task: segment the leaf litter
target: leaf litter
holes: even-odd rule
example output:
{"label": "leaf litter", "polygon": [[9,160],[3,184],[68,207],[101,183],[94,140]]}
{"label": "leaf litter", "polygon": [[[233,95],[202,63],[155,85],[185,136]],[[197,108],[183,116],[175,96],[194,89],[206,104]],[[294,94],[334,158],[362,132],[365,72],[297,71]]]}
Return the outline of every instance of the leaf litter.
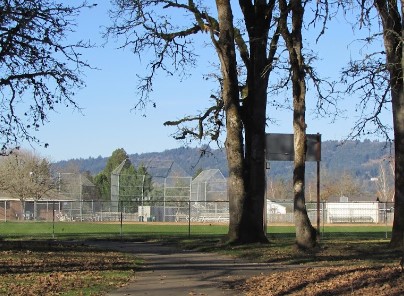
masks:
{"label": "leaf litter", "polygon": [[106,291],[122,286],[131,279],[139,261],[133,256],[116,252],[96,250],[82,245],[68,244],[61,242],[53,242],[45,244],[44,242],[32,242],[20,243],[2,241],[0,245],[0,295],[42,296],[65,295],[102,295]]}

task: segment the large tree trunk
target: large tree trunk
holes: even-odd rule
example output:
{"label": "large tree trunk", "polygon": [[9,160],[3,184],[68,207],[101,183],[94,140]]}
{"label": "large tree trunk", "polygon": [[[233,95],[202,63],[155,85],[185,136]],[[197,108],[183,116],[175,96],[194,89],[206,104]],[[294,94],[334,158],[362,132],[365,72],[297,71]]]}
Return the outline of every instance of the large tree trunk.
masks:
{"label": "large tree trunk", "polygon": [[293,177],[294,199],[294,215],[296,230],[296,243],[299,248],[306,249],[313,248],[316,244],[316,231],[312,226],[307,213],[305,201],[305,168],[306,148],[307,150],[306,141],[305,105],[305,88],[304,73],[302,68],[299,70],[295,69],[292,76],[298,76],[293,83],[293,99],[294,111],[293,119],[294,141],[294,166]]}
{"label": "large tree trunk", "polygon": [[[309,219],[306,208],[305,199],[305,166],[306,144],[305,118],[304,114],[305,106],[303,97],[299,96],[294,96],[294,118],[293,122],[294,136],[294,151],[295,155],[294,162],[293,180],[294,198],[294,216],[296,231],[296,243],[299,248],[304,249],[308,249],[313,248],[316,244],[316,231],[313,227]],[[301,82],[299,88],[303,86]]]}
{"label": "large tree trunk", "polygon": [[243,240],[249,242],[267,242],[266,232],[264,220],[266,179],[265,168],[265,135],[267,95],[268,79],[270,71],[268,71],[267,45],[269,25],[268,16],[269,9],[265,3],[258,4],[257,1],[255,9],[247,8],[244,9],[245,18],[250,42],[250,57],[248,65],[247,82],[247,96],[243,99],[242,116],[245,134],[245,178],[247,194],[242,223]]}
{"label": "large tree trunk", "polygon": [[[304,12],[303,3],[299,0],[291,0],[288,6],[285,0],[280,0],[281,15],[280,22],[281,33],[285,40],[286,46],[289,53],[289,57],[292,73],[293,108],[294,152],[294,166],[293,177],[294,199],[294,215],[296,230],[296,242],[298,247],[304,249],[313,248],[316,244],[316,231],[312,226],[307,214],[305,202],[305,169],[306,147],[306,131],[305,112],[306,106],[305,101],[306,89],[304,65],[304,60],[302,52],[302,36],[301,31]],[[289,8],[292,13],[292,32],[288,28],[288,18]]]}
{"label": "large tree trunk", "polygon": [[394,133],[395,161],[395,192],[394,219],[392,233],[391,246],[403,246],[404,218],[404,116],[403,67],[404,63],[402,49],[402,41],[400,37],[403,35],[403,28],[402,17],[395,1],[385,0],[376,0],[375,6],[379,13],[383,26],[383,31],[384,43],[386,51],[387,66],[390,74],[390,79],[392,106]]}
{"label": "large tree trunk", "polygon": [[[266,186],[265,169],[265,131],[266,109],[266,91],[267,85],[263,79],[253,74],[248,78],[248,85],[254,87],[249,87],[249,91],[247,99],[248,103],[244,104],[244,112],[245,142],[246,151],[245,154],[245,177],[247,193],[246,200],[246,206],[244,209],[242,224],[243,233],[245,234],[244,240],[252,242],[267,242],[265,225],[264,221],[265,193]],[[254,234],[250,232],[254,229]]]}
{"label": "large tree trunk", "polygon": [[[216,47],[220,59],[223,78],[223,97],[225,106],[227,135],[226,142],[226,150],[229,169],[228,190],[230,205],[230,222],[228,236],[228,241],[234,243],[268,242],[264,225],[265,171],[265,131],[266,109],[266,94],[268,74],[263,75],[266,64],[266,46],[267,36],[264,35],[260,42],[251,42],[251,57],[247,80],[248,94],[246,99],[247,103],[241,109],[234,40],[233,20],[230,1],[217,0],[220,37]],[[243,127],[245,132],[245,152],[243,138]],[[268,22],[267,18],[261,17],[261,21]],[[258,20],[252,17],[250,21]],[[262,17],[265,12],[260,12]],[[255,33],[260,32],[254,29]]]}
{"label": "large tree trunk", "polygon": [[394,247],[403,245],[404,221],[404,98],[402,87],[393,91],[396,92],[392,96],[393,111],[394,131],[394,135],[395,139],[394,143],[395,151],[395,189],[394,198],[395,196],[394,205],[394,218],[392,231],[391,244]]}
{"label": "large tree trunk", "polygon": [[228,242],[239,242],[243,239],[240,225],[241,225],[243,209],[245,204],[245,199],[246,195],[244,179],[244,155],[242,129],[242,124],[239,107],[239,101],[238,80],[236,58],[234,42],[233,18],[229,0],[216,0],[217,5],[220,35],[219,40],[215,44],[221,65],[221,70],[223,78],[223,88],[222,92],[226,117],[227,136],[225,145],[226,149],[229,170],[228,189],[230,220],[228,238]]}

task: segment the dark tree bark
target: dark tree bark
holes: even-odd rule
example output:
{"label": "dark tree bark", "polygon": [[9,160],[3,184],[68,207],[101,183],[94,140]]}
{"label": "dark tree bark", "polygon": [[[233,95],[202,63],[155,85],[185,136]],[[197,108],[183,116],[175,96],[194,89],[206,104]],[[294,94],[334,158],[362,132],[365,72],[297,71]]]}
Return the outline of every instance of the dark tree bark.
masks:
{"label": "dark tree bark", "polygon": [[[306,121],[305,123],[306,97],[305,66],[302,50],[303,46],[302,41],[302,28],[304,12],[303,3],[299,0],[292,0],[288,3],[284,0],[280,0],[280,8],[281,12],[280,23],[280,31],[285,41],[288,52],[291,69],[293,100],[293,119],[294,141],[294,166],[293,177],[294,199],[294,215],[296,230],[296,242],[298,246],[303,249],[313,248],[316,244],[316,231],[312,226],[307,214],[305,203],[305,175],[306,141]],[[291,27],[290,31],[288,27],[288,17],[290,12],[292,14]]]}
{"label": "dark tree bark", "polygon": [[376,0],[374,4],[379,14],[383,27],[383,36],[386,55],[387,67],[390,77],[390,82],[394,132],[395,166],[394,220],[393,225],[391,243],[392,246],[403,246],[404,218],[404,101],[403,78],[403,48],[402,44],[403,28],[403,20],[396,1],[386,0]]}
{"label": "dark tree bark", "polygon": [[[116,10],[111,14],[116,23],[107,30],[107,35],[121,36],[125,38],[123,46],[131,46],[134,52],[138,54],[147,49],[155,53],[149,65],[150,71],[140,82],[139,87],[141,98],[136,107],[143,107],[150,102],[148,94],[152,89],[152,82],[157,70],[165,71],[171,75],[176,71],[180,72],[197,61],[194,51],[189,49],[194,34],[208,32],[220,60],[221,74],[218,78],[221,88],[214,105],[198,116],[186,117],[179,120],[165,123],[178,126],[177,140],[192,137],[199,139],[209,137],[214,141],[224,125],[227,133],[225,144],[229,169],[228,192],[230,204],[230,224],[227,240],[233,243],[267,242],[264,218],[265,192],[265,130],[267,118],[267,98],[269,76],[279,59],[277,51],[278,41],[281,36],[278,25],[278,2],[274,0],[238,0],[243,16],[243,29],[236,26],[232,13],[233,2],[228,0],[216,0],[217,18],[209,14],[210,8],[205,2],[164,0],[158,1],[137,0],[137,1],[115,1]],[[301,227],[305,212],[304,207],[304,146],[305,130],[304,122],[305,94],[303,59],[292,66],[294,75],[293,91],[295,109],[296,149],[300,155],[296,162],[295,176],[297,207],[297,217],[300,221],[298,233],[305,233],[307,227]],[[185,11],[190,18],[189,22],[182,21],[181,26],[171,24],[168,9]],[[293,32],[300,39],[296,40],[301,47],[301,22],[297,34]],[[182,124],[197,123],[197,128],[187,128]],[[299,22],[303,21],[303,6],[301,6]],[[291,55],[302,55],[301,48]],[[286,10],[286,19],[290,12]],[[221,120],[225,116],[225,124]],[[214,126],[208,126],[213,122]]]}
{"label": "dark tree bark", "polygon": [[218,42],[212,36],[221,64],[221,71],[223,80],[222,85],[222,94],[226,116],[226,122],[227,136],[225,144],[229,170],[228,189],[228,193],[230,204],[230,223],[228,235],[229,240],[235,242],[241,240],[240,232],[242,233],[241,227],[242,215],[244,211],[246,192],[245,193],[244,170],[244,158],[243,139],[242,132],[243,128],[239,108],[239,102],[238,79],[234,38],[233,18],[229,0],[217,0],[218,17],[220,34]]}
{"label": "dark tree bark", "polygon": [[[221,72],[219,79],[221,88],[220,97],[215,100],[216,104],[199,116],[187,117],[180,120],[166,123],[168,125],[178,125],[191,122],[197,122],[198,127],[194,129],[181,128],[176,138],[183,139],[188,136],[200,138],[209,136],[215,141],[222,125],[220,110],[224,110],[227,136],[225,143],[229,169],[228,190],[230,205],[230,224],[227,240],[232,243],[267,242],[264,226],[265,182],[265,135],[266,113],[268,80],[276,52],[279,36],[277,32],[271,40],[268,33],[271,25],[275,26],[276,22],[272,17],[275,1],[254,1],[240,0],[239,2],[243,15],[248,38],[246,42],[242,31],[235,27],[232,12],[232,4],[227,0],[216,0],[217,19],[208,14],[203,7],[192,1],[172,1],[165,0],[157,2],[137,1],[130,3],[122,3],[116,0],[116,19],[121,19],[122,14],[129,12],[131,18],[136,14],[137,18],[109,28],[108,33],[117,36],[128,36],[124,46],[133,45],[135,53],[151,47],[156,54],[150,65],[151,73],[141,81],[140,91],[144,95],[138,106],[142,107],[147,101],[155,71],[159,69],[171,73],[170,66],[174,71],[178,68],[182,69],[195,61],[194,53],[188,47],[194,34],[208,32],[220,60]],[[161,5],[160,9],[170,9],[185,10],[195,17],[188,26],[177,30],[167,22],[157,23],[153,6]],[[239,82],[239,68],[237,64],[237,50],[245,71],[245,81]],[[206,122],[214,122],[217,126],[206,131]],[[175,61],[174,65],[167,64],[165,60]],[[135,26],[138,30],[133,35]]]}
{"label": "dark tree bark", "polygon": [[240,228],[239,240],[245,242],[267,242],[266,233],[266,229],[264,229],[264,214],[266,181],[265,176],[265,137],[266,115],[268,81],[279,37],[276,31],[271,41],[269,51],[268,48],[269,32],[275,1],[269,1],[268,5],[265,1],[256,1],[256,5],[252,6],[249,1],[239,1],[243,12],[250,43],[249,59],[243,59],[247,70],[247,79],[246,84],[247,88],[246,97],[243,99],[242,116],[245,134],[245,165],[244,172],[245,188],[246,194]]}
{"label": "dark tree bark", "polygon": [[[216,45],[221,64],[223,80],[223,97],[226,116],[227,139],[225,144],[229,168],[229,184],[228,188],[230,204],[230,225],[228,235],[228,241],[234,243],[267,242],[266,233],[264,226],[265,171],[265,131],[267,92],[269,72],[264,70],[268,66],[267,51],[269,23],[268,18],[273,7],[264,3],[255,7],[249,5],[247,1],[240,1],[244,14],[250,42],[250,53],[242,52],[247,69],[246,96],[241,107],[235,50],[235,38],[234,33],[238,31],[233,28],[233,20],[230,1],[221,1],[217,0],[220,37]],[[243,129],[244,127],[245,143],[243,139]]]}

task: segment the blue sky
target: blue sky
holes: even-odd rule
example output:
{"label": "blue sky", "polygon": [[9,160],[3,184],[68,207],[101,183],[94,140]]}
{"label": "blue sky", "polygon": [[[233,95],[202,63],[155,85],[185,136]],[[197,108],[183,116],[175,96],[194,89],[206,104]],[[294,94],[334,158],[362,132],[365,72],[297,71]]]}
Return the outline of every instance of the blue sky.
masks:
{"label": "blue sky", "polygon": [[[59,108],[57,112],[49,115],[49,122],[37,132],[36,137],[49,144],[48,148],[33,146],[37,152],[53,161],[103,156],[109,156],[116,148],[124,148],[129,154],[160,151],[182,146],[182,142],[175,141],[170,135],[176,130],[171,127],[164,127],[163,123],[168,120],[174,120],[193,113],[198,110],[205,110],[213,85],[203,80],[201,75],[209,73],[208,63],[218,61],[214,53],[201,55],[199,68],[192,70],[192,77],[182,81],[175,77],[158,76],[154,84],[153,98],[157,101],[157,108],[147,108],[146,114],[131,110],[137,101],[136,82],[136,74],[144,73],[147,63],[147,59],[140,60],[128,50],[116,50],[117,44],[109,43],[104,47],[93,48],[83,52],[85,59],[93,66],[101,70],[88,70],[83,78],[87,86],[78,92],[75,99],[82,108],[83,114],[68,108]],[[315,50],[321,53],[323,61],[319,63],[318,71],[324,76],[334,76],[338,74],[342,65],[348,61],[349,56],[356,53],[346,46],[355,38],[350,27],[341,19],[335,21],[329,28],[329,32],[315,46]],[[354,108],[356,98],[346,98],[341,107],[347,109],[346,117],[331,123],[330,118],[316,119],[312,116],[310,110],[313,106],[309,105],[307,115],[308,133],[321,133],[323,140],[341,140],[348,134],[356,115],[348,111]],[[72,38],[88,39],[99,45],[103,43],[100,33],[100,26],[105,25],[109,22],[106,12],[109,1],[99,1],[98,6],[82,13],[76,33]],[[274,110],[271,116],[276,117],[277,125],[268,126],[268,132],[292,133],[291,113]],[[391,120],[387,114],[386,121]],[[190,145],[197,146],[198,142]]]}

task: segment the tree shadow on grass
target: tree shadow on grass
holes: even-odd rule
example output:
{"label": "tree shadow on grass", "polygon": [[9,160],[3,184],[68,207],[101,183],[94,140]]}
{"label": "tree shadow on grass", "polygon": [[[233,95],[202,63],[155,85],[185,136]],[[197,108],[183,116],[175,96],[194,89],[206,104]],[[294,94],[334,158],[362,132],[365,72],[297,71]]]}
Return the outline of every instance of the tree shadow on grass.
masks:
{"label": "tree shadow on grass", "polygon": [[137,270],[139,262],[133,256],[123,255],[116,252],[96,249],[90,247],[78,242],[42,240],[28,241],[0,241],[0,274],[17,274],[47,272],[67,272],[90,271],[106,271],[111,270],[130,271]]}
{"label": "tree shadow on grass", "polygon": [[295,245],[295,240],[293,236],[289,235],[271,235],[269,244],[256,244],[240,245],[236,246],[221,244],[219,240],[204,238],[196,239],[186,245],[186,247],[193,250],[225,253],[247,261],[258,262],[265,262],[269,264],[294,265],[339,265],[350,264],[354,262],[365,262],[368,264],[381,264],[398,263],[403,255],[402,249],[395,249],[389,248],[388,240],[374,239],[370,236],[366,238],[339,237],[322,239],[319,243],[318,247],[312,250],[300,251]]}

